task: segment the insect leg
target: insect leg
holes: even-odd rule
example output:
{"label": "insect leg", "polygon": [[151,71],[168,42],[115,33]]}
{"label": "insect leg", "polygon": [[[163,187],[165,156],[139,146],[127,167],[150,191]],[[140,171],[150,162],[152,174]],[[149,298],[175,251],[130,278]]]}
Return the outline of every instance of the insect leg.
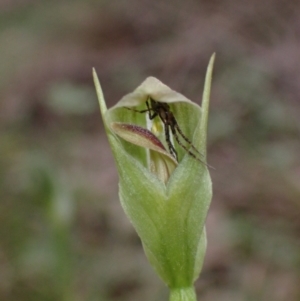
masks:
{"label": "insect leg", "polygon": [[171,125],[171,129],[172,133],[176,140],[179,145],[191,156],[198,161],[205,165],[208,165],[200,159],[185,146],[180,140],[177,134],[176,129],[178,129],[178,125],[176,128],[174,124],[173,125],[172,127]]}
{"label": "insect leg", "polygon": [[[147,109],[142,110],[138,110],[133,108],[127,107],[123,107],[125,108],[132,111],[140,113],[144,113],[149,112],[149,117],[151,120],[155,118],[158,115],[153,108],[150,107],[148,101],[146,101]],[[151,115],[152,110],[153,112]]]}
{"label": "insect leg", "polygon": [[[197,149],[192,143],[182,132],[180,128],[177,123],[177,121],[174,125],[174,127],[178,132],[183,139],[189,144],[191,148],[201,156],[204,157],[204,155],[197,150]],[[176,139],[179,145],[180,144],[182,146],[178,141],[178,139]]]}
{"label": "insect leg", "polygon": [[[147,109],[149,113],[149,119],[151,120],[155,118],[158,114],[152,107],[151,108],[147,99],[146,103]],[[151,116],[151,111],[153,111],[152,115]]]}
{"label": "insect leg", "polygon": [[123,107],[125,108],[132,111],[136,112],[141,113],[149,112],[149,109],[141,110],[134,109],[129,107]]}
{"label": "insect leg", "polygon": [[165,132],[165,136],[167,144],[168,144],[169,150],[172,156],[178,161],[178,156],[176,151],[174,147],[171,142],[170,138],[169,125],[165,123],[164,124]]}

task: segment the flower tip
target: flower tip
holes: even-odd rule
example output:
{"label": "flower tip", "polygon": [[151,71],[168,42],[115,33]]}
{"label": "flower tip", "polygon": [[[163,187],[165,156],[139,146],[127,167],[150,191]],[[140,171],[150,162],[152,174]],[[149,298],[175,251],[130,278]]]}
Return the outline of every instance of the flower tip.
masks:
{"label": "flower tip", "polygon": [[94,84],[95,84],[96,92],[100,108],[101,113],[103,118],[104,118],[104,115],[107,110],[107,107],[104,98],[103,92],[97,75],[95,68],[92,69]]}
{"label": "flower tip", "polygon": [[212,71],[213,67],[215,61],[216,53],[214,52],[211,57],[209,61],[208,68],[209,69],[211,69]]}

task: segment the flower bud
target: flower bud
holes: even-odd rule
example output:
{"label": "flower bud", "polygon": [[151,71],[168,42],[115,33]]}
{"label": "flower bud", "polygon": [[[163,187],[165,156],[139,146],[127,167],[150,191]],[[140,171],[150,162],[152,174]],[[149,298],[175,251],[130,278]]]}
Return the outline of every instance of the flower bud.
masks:
{"label": "flower bud", "polygon": [[154,77],[149,77],[135,90],[121,99],[114,107],[107,109],[99,82],[95,70],[93,74],[101,112],[108,139],[114,155],[119,175],[119,194],[122,205],[126,214],[135,228],[142,242],[148,260],[161,278],[171,290],[170,300],[196,300],[193,283],[199,275],[201,270],[206,248],[205,221],[212,195],[212,185],[206,161],[206,137],[210,90],[214,54],[210,61],[207,71],[202,103],[202,108],[189,100],[184,96],[172,90]]}

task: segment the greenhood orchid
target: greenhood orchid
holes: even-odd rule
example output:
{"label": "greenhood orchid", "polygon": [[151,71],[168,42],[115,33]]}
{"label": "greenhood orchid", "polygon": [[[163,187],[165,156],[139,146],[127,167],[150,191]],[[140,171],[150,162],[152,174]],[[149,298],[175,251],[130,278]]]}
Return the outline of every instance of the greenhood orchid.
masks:
{"label": "greenhood orchid", "polygon": [[[131,93],[123,97],[114,107],[107,109],[98,78],[94,69],[93,75],[103,121],[108,138],[116,163],[119,175],[119,194],[121,203],[126,214],[135,228],[142,242],[147,258],[157,273],[170,289],[170,300],[196,300],[193,284],[198,277],[201,270],[206,248],[206,241],[205,222],[212,195],[212,186],[208,167],[206,163],[206,138],[210,91],[211,82],[214,59],[214,54],[209,63],[206,76],[202,104],[202,108],[181,94],[174,91],[153,77],[149,77],[136,89]],[[174,115],[184,137],[188,137],[189,143],[185,140],[180,141],[173,135],[166,141],[166,125],[146,102],[150,100],[168,105],[170,112]],[[201,163],[191,154],[194,148],[202,154]],[[170,152],[170,142],[174,148],[176,156]]]}

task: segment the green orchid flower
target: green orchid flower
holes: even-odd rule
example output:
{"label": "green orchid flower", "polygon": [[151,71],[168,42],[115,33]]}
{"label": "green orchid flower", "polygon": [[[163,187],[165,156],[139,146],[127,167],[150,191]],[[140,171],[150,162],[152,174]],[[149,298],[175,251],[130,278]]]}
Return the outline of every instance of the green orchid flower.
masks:
{"label": "green orchid flower", "polygon": [[149,77],[135,90],[121,99],[114,107],[107,109],[98,78],[94,69],[93,74],[103,120],[110,145],[114,155],[119,175],[119,194],[122,206],[126,214],[135,228],[142,242],[147,258],[157,273],[169,288],[171,301],[189,300],[197,300],[193,284],[200,274],[206,249],[206,241],[205,222],[212,195],[212,186],[206,159],[206,138],[210,91],[213,65],[215,56],[213,55],[209,63],[206,76],[202,104],[202,108],[184,96],[172,90],[154,77]]}

